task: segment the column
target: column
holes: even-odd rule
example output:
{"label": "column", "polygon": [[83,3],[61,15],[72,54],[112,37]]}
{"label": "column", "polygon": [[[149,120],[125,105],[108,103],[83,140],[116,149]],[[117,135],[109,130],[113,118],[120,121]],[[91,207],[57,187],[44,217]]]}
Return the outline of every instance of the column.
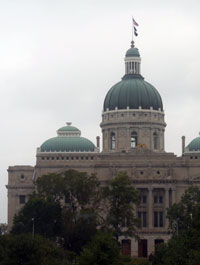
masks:
{"label": "column", "polygon": [[148,256],[155,251],[155,243],[154,239],[155,241],[154,237],[150,237],[149,239],[148,237]]}
{"label": "column", "polygon": [[138,240],[137,240],[134,238],[132,238],[131,241],[131,256],[138,256]]}
{"label": "column", "polygon": [[150,229],[152,229],[153,225],[152,226],[153,221],[152,223],[153,219],[153,192],[152,192],[153,190],[151,186],[148,190],[148,222],[149,220],[148,224]]}
{"label": "column", "polygon": [[175,202],[176,204],[176,187],[172,187],[172,206]]}

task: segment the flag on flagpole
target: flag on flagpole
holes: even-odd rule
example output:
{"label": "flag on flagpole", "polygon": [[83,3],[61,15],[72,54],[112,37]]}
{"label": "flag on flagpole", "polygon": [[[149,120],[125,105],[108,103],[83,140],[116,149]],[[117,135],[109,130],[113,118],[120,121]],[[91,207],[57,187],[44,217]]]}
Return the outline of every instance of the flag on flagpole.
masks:
{"label": "flag on flagpole", "polygon": [[132,19],[133,23],[135,26],[139,26],[139,25],[134,19],[133,17]]}
{"label": "flag on flagpole", "polygon": [[137,29],[134,25],[134,35],[137,36],[138,36]]}

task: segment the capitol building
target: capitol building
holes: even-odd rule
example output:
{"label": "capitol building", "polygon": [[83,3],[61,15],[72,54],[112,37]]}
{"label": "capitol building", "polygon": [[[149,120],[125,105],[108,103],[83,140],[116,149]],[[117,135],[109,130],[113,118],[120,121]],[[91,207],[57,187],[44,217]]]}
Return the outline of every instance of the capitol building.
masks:
{"label": "capitol building", "polygon": [[[57,130],[57,134],[40,145],[37,149],[35,166],[8,166],[8,226],[12,228],[13,217],[25,204],[29,196],[34,190],[34,180],[48,173],[60,173],[72,169],[90,174],[94,173],[102,183],[106,183],[120,172],[126,172],[139,192],[140,205],[136,208],[136,214],[141,220],[141,227],[137,231],[140,240],[138,241],[133,238],[121,238],[123,248],[132,256],[146,257],[155,250],[155,245],[169,240],[168,221],[166,217],[167,209],[174,203],[179,201],[185,189],[192,185],[200,185],[200,137],[195,138],[186,147],[184,135],[182,139],[182,155],[178,157],[173,153],[165,152],[165,116],[163,108],[163,101],[157,89],[145,80],[141,71],[141,60],[140,53],[132,41],[131,46],[125,54],[125,73],[121,81],[111,87],[108,91],[103,102],[102,120],[100,126],[102,130],[102,138],[98,137],[95,144],[81,135],[81,130],[69,122]],[[102,150],[100,150],[100,139],[102,139]]]}

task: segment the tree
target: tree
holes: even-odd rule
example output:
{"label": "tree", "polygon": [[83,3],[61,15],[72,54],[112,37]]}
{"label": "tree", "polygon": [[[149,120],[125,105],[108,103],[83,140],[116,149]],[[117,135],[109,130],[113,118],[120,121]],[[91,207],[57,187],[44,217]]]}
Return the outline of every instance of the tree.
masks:
{"label": "tree", "polygon": [[200,189],[193,186],[186,190],[182,197],[180,202],[174,205],[168,210],[169,226],[170,230],[172,233],[172,237],[167,244],[163,244],[156,249],[154,257],[153,264],[160,265],[194,265],[199,264],[200,256],[200,217]]}
{"label": "tree", "polygon": [[3,265],[68,265],[70,264],[68,260],[67,255],[62,249],[58,247],[53,243],[48,240],[37,235],[36,235],[33,240],[32,235],[10,235],[0,236],[0,264]]}
{"label": "tree", "polygon": [[70,170],[60,174],[48,174],[41,177],[36,181],[37,191],[29,200],[24,207],[14,219],[14,225],[12,231],[13,234],[26,233],[30,233],[33,229],[33,217],[34,219],[34,223],[35,233],[39,234],[57,241],[66,249],[79,254],[82,248],[91,238],[96,233],[98,224],[98,210],[100,202],[100,184],[95,175],[89,175],[83,172],[78,172],[74,170]]}
{"label": "tree", "polygon": [[135,236],[135,230],[137,222],[134,212],[134,204],[138,204],[138,193],[132,184],[131,180],[126,173],[122,172],[116,177],[110,181],[108,186],[104,187],[104,193],[106,201],[105,205],[107,209],[106,221],[108,226],[113,233],[117,241],[121,235],[125,236]]}
{"label": "tree", "polygon": [[63,197],[66,191],[65,190],[65,183],[64,178],[60,175],[62,174],[51,173],[49,174],[47,174],[40,177],[36,180],[36,184],[37,194],[38,194],[42,197],[48,200],[50,200],[61,203],[60,202],[60,201]]}
{"label": "tree", "polygon": [[62,225],[61,223],[62,217],[61,206],[58,202],[54,202],[48,199],[46,200],[35,194],[34,194],[20,211],[19,214],[14,217],[13,226],[11,232],[13,234],[30,233],[34,232],[34,234],[39,234],[48,238],[55,239],[61,234],[61,229]]}
{"label": "tree", "polygon": [[189,188],[188,188],[183,195],[180,202],[176,204],[173,205],[168,211],[169,226],[172,231],[177,233],[178,234],[182,233],[183,232],[190,232],[195,229],[197,231],[196,232],[200,231],[200,217],[199,219],[200,213],[200,189],[197,187],[193,186]]}
{"label": "tree", "polygon": [[7,231],[8,225],[4,223],[1,223],[0,226],[0,235],[3,235],[7,233]]}
{"label": "tree", "polygon": [[122,264],[120,254],[120,250],[118,245],[111,234],[99,232],[96,235],[91,241],[83,250],[78,260],[79,264],[80,265],[108,265],[120,265]]}
{"label": "tree", "polygon": [[[95,175],[88,176],[86,173],[71,170],[64,173],[63,177],[65,182],[65,199],[67,195],[67,202],[64,208],[63,207],[63,246],[67,249],[76,253],[79,254],[83,246],[88,243],[97,231],[99,210],[101,198],[100,190],[100,184]],[[66,223],[64,220],[68,220]]]}
{"label": "tree", "polygon": [[84,172],[80,172],[73,170],[69,170],[60,174],[51,174],[43,175],[42,177],[38,178],[36,182],[37,192],[41,197],[60,203],[64,199],[67,204],[68,208],[71,208],[73,212],[80,212],[80,210],[84,210],[91,209],[95,210],[98,209],[99,201],[99,195],[100,183],[94,174],[90,175]]}

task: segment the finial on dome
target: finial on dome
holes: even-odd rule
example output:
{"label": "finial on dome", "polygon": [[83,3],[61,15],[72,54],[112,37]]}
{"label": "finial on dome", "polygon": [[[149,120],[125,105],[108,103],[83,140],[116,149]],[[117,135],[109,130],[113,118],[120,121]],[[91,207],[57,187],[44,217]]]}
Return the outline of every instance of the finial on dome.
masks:
{"label": "finial on dome", "polygon": [[71,122],[70,122],[65,123],[69,126],[73,123]]}
{"label": "finial on dome", "polygon": [[134,48],[135,47],[134,42],[132,39],[131,44],[131,48]]}

